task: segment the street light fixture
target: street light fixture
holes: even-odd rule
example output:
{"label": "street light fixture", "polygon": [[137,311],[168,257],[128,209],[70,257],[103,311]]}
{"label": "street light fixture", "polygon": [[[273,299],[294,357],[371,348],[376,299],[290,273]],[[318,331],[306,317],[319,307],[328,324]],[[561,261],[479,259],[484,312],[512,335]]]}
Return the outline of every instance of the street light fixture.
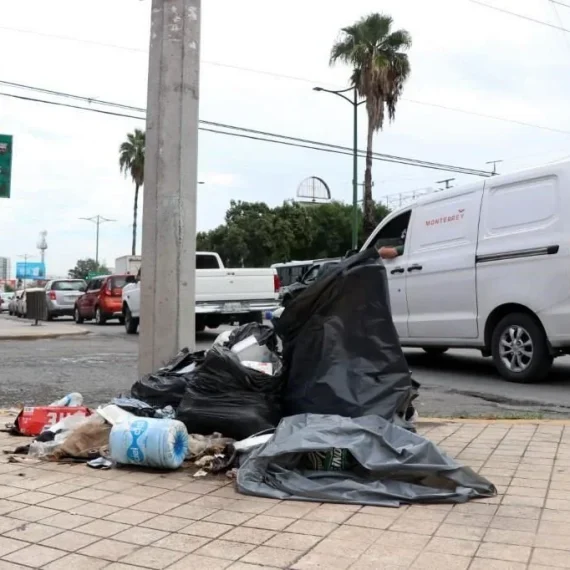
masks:
{"label": "street light fixture", "polygon": [[[352,232],[352,249],[355,250],[358,248],[358,222],[359,218],[358,211],[358,181],[357,183],[358,172],[358,106],[367,101],[358,101],[358,92],[356,86],[352,86],[342,90],[331,90],[320,87],[314,87],[313,90],[317,92],[324,92],[333,94],[338,96],[349,102],[353,107],[353,176],[352,180],[353,186],[353,209]],[[353,94],[352,99],[344,94],[352,90]]]}

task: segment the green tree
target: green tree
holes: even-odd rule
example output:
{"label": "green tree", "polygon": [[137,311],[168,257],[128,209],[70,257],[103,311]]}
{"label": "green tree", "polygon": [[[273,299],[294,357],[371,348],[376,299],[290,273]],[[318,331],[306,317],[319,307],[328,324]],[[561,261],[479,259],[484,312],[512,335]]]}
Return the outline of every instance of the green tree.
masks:
{"label": "green tree", "polygon": [[367,237],[374,230],[374,204],[372,194],[372,168],[373,134],[383,128],[386,111],[390,121],[394,120],[397,105],[405,83],[410,74],[411,68],[407,53],[412,43],[410,34],[405,30],[392,31],[393,18],[376,12],[360,19],[355,24],[342,29],[340,38],[332,47],[330,58],[331,66],[340,61],[352,67],[351,84],[356,86],[359,96],[366,99],[368,121],[364,195],[364,233]]}
{"label": "green tree", "polygon": [[103,264],[98,264],[95,260],[91,258],[78,260],[75,267],[69,270],[68,274],[69,278],[76,279],[82,279],[86,280],[90,273],[106,274],[110,273],[109,269]]}
{"label": "green tree", "polygon": [[135,186],[135,190],[133,214],[132,254],[136,256],[137,219],[139,191],[144,183],[145,143],[145,132],[136,128],[134,133],[127,133],[127,140],[120,145],[119,152],[119,161],[120,171],[126,176],[130,175]]}
{"label": "green tree", "polygon": [[6,283],[4,286],[4,292],[8,293],[12,293],[16,291],[15,290],[11,285]]}
{"label": "green tree", "polygon": [[[218,252],[227,267],[266,267],[276,262],[281,262],[343,256],[351,247],[351,232],[352,206],[341,202],[335,202],[307,207],[297,203],[286,202],[280,206],[272,208],[263,203],[232,202],[226,216],[226,223],[208,232],[200,232],[197,236],[197,250]],[[373,216],[375,225],[389,212],[386,207],[380,204],[374,204]],[[363,241],[362,226],[360,229],[361,242]]]}

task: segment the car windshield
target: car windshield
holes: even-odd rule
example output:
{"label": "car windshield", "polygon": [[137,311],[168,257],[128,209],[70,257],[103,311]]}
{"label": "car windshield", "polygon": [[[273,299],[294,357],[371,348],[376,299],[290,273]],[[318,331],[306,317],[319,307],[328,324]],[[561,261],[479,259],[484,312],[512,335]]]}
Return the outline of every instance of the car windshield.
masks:
{"label": "car windshield", "polygon": [[51,289],[55,291],[82,291],[85,287],[85,283],[79,280],[77,281],[58,281],[53,283]]}

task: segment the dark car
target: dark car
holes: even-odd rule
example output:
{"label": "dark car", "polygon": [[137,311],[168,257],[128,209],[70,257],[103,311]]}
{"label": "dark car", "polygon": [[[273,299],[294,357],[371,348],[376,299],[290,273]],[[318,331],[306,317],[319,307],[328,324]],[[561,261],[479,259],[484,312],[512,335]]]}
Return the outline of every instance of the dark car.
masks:
{"label": "dark car", "polygon": [[322,260],[308,268],[306,272],[294,283],[284,288],[283,292],[282,305],[286,306],[298,295],[312,284],[318,280],[341,261],[338,259],[333,259],[331,260]]}

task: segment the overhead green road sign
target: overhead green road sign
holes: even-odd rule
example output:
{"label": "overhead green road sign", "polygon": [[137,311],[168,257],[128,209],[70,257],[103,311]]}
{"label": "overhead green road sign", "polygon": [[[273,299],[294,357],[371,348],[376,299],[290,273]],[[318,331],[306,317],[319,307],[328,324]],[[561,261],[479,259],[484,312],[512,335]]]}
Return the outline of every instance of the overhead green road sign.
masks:
{"label": "overhead green road sign", "polygon": [[10,198],[11,192],[11,177],[12,163],[13,141],[12,135],[4,135],[0,134],[0,198]]}
{"label": "overhead green road sign", "polygon": [[100,276],[105,276],[108,274],[103,272],[103,273],[95,271],[92,271],[87,274],[87,280],[90,280]]}

